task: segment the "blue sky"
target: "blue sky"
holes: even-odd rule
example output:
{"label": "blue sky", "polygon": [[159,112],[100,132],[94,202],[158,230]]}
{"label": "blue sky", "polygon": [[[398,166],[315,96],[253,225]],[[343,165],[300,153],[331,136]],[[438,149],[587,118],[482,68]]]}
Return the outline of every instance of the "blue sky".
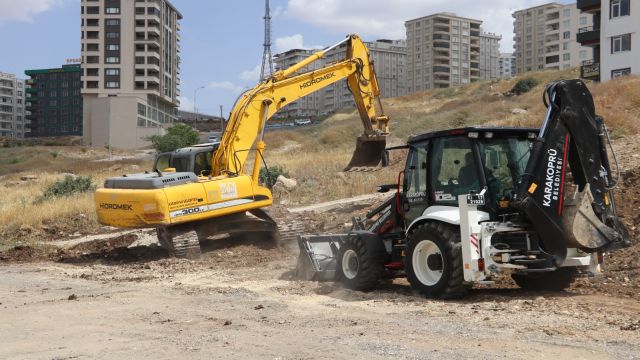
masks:
{"label": "blue sky", "polygon": [[[199,111],[216,114],[222,104],[226,116],[240,90],[256,85],[262,53],[264,0],[173,0],[172,3],[183,13],[182,30],[182,44],[181,89],[183,108],[193,110],[194,89],[203,86],[207,88],[198,91],[197,106]],[[330,45],[340,40],[348,33],[357,33],[367,40],[382,38],[404,38],[404,21],[438,12],[448,11],[482,20],[484,30],[504,35],[501,46],[503,51],[512,51],[512,11],[544,3],[538,0],[485,0],[479,8],[476,0],[271,0],[273,20],[273,53],[296,47],[313,47]],[[0,55],[0,71],[20,74],[23,78],[25,69],[58,67],[68,58],[77,58],[80,54],[80,0],[0,0],[0,35],[3,45]]]}

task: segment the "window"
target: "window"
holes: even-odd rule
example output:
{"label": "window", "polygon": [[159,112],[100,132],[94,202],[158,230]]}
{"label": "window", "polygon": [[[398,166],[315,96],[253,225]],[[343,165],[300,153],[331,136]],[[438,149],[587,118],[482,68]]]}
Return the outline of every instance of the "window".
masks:
{"label": "window", "polygon": [[405,174],[405,188],[408,189],[405,194],[406,198],[410,206],[409,214],[407,214],[409,218],[416,218],[422,214],[419,207],[414,205],[421,203],[426,203],[430,200],[427,194],[427,173],[428,175],[427,168],[428,164],[427,157],[428,142],[414,143],[407,158],[407,167],[408,171]]}
{"label": "window", "polygon": [[568,9],[563,9],[563,17],[570,17],[571,15],[571,9],[567,8]]}
{"label": "window", "polygon": [[563,49],[564,50],[568,50],[569,48],[569,42],[564,42],[562,47]]}
{"label": "window", "polygon": [[613,18],[630,15],[630,1],[628,0],[611,0],[610,11],[610,18]]}
{"label": "window", "polygon": [[120,74],[120,69],[116,68],[109,68],[105,69],[105,75],[108,76],[119,76]]}
{"label": "window", "polygon": [[146,116],[146,106],[144,104],[138,103],[138,115],[145,116]]}
{"label": "window", "polygon": [[107,46],[107,50],[110,51],[119,51],[120,49],[120,45],[116,44],[108,44]]}
{"label": "window", "polygon": [[87,44],[87,51],[99,51],[99,44],[93,43],[89,43],[91,44]]}
{"label": "window", "polygon": [[106,35],[107,38],[112,38],[110,39],[118,38],[120,37],[120,33],[118,32],[107,32]]}
{"label": "window", "polygon": [[119,26],[120,24],[120,19],[107,19],[106,21],[106,25],[111,26]]}
{"label": "window", "polygon": [[105,9],[105,13],[108,14],[120,14],[120,8],[118,7],[108,7]]}
{"label": "window", "polygon": [[119,88],[120,86],[120,85],[119,81],[107,81],[106,84],[106,88]]}
{"label": "window", "polygon": [[120,61],[119,57],[107,57],[105,60],[106,63],[114,64],[115,63],[119,63]]}
{"label": "window", "polygon": [[630,51],[631,49],[631,34],[622,34],[624,35],[616,36],[611,38],[611,54],[624,51]]}
{"label": "window", "polygon": [[585,16],[581,17],[580,17],[579,21],[580,25],[586,25],[588,21],[587,17]]}
{"label": "window", "polygon": [[620,77],[626,75],[630,75],[631,71],[631,69],[629,68],[623,68],[625,69],[620,69],[612,70],[611,73],[611,78],[615,78]]}
{"label": "window", "polygon": [[586,59],[587,57],[587,50],[581,50],[579,53],[580,60],[581,59]]}
{"label": "window", "polygon": [[565,28],[569,28],[571,25],[570,20],[564,20],[562,24],[563,27]]}
{"label": "window", "polygon": [[480,190],[480,185],[479,178],[470,144],[469,138],[464,137],[447,137],[434,140],[429,175],[431,183],[432,197],[437,204],[446,204],[453,205],[457,204],[457,195],[467,193],[471,190]]}
{"label": "window", "polygon": [[570,53],[564,53],[563,56],[563,61],[569,61],[570,59]]}
{"label": "window", "polygon": [[57,92],[55,91],[51,91],[49,95],[51,97],[55,97],[57,96]]}
{"label": "window", "polygon": [[194,159],[194,173],[197,175],[209,175],[211,171],[212,157],[212,152],[201,152],[196,155]]}
{"label": "window", "polygon": [[570,31],[566,31],[564,32],[563,33],[563,39],[570,39]]}

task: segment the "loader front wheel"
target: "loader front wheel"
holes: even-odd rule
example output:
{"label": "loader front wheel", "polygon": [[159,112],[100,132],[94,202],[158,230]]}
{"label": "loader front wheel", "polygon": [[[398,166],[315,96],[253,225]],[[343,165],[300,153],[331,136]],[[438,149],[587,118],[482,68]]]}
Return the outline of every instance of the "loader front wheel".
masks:
{"label": "loader front wheel", "polygon": [[461,244],[459,231],[447,224],[433,222],[420,225],[409,236],[407,253],[405,259],[405,265],[407,278],[413,289],[426,296],[440,298],[458,298],[465,295],[469,287],[464,281]]}
{"label": "loader front wheel", "polygon": [[383,275],[384,271],[384,265],[381,257],[376,248],[373,244],[369,244],[360,236],[354,235],[348,237],[340,249],[337,261],[337,270],[342,283],[347,287],[351,289],[363,291],[371,290],[376,287]]}
{"label": "loader front wheel", "polygon": [[515,273],[511,275],[512,278],[519,287],[523,289],[535,291],[562,291],[569,287],[576,277],[576,268],[572,267],[563,267],[551,272],[529,273]]}

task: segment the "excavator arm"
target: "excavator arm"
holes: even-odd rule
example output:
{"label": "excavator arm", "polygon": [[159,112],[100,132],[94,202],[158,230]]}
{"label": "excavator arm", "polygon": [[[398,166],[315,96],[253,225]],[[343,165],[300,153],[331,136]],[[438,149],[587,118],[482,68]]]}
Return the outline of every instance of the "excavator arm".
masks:
{"label": "excavator arm", "polygon": [[[344,40],[335,45],[316,53],[287,69],[276,72],[273,76],[241,95],[232,110],[219,147],[212,160],[212,170],[213,176],[244,173],[246,160],[251,149],[257,151],[252,174],[254,183],[258,183],[258,176],[264,148],[263,136],[267,121],[278,111],[290,103],[343,79],[347,80],[364,128],[364,133],[359,138],[354,156],[348,168],[377,166],[380,162],[385,148],[388,131],[388,118],[382,114],[381,104],[379,100],[379,90],[373,64],[369,57],[368,49],[358,36],[350,35]],[[329,51],[346,43],[345,59],[312,71],[297,73],[304,67],[320,59]]]}
{"label": "excavator arm", "polygon": [[613,191],[615,184],[606,147],[610,145],[604,120],[596,115],[592,96],[582,80],[565,80],[550,85],[545,92],[544,101],[548,108],[546,117],[531,151],[524,175],[521,179],[513,206],[521,211],[537,231],[546,251],[554,257],[556,264],[561,264],[566,257],[568,248],[578,248],[589,252],[610,250],[630,245],[629,233],[617,216]]}

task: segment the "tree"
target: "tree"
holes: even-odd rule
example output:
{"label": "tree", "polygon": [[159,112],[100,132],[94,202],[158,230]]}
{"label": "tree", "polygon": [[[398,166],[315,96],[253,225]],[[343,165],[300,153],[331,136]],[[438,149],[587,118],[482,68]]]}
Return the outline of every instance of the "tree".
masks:
{"label": "tree", "polygon": [[166,152],[173,151],[179,148],[187,147],[199,143],[199,132],[187,125],[179,123],[170,127],[165,135],[155,135],[148,138],[152,143],[153,148],[160,152]]}

